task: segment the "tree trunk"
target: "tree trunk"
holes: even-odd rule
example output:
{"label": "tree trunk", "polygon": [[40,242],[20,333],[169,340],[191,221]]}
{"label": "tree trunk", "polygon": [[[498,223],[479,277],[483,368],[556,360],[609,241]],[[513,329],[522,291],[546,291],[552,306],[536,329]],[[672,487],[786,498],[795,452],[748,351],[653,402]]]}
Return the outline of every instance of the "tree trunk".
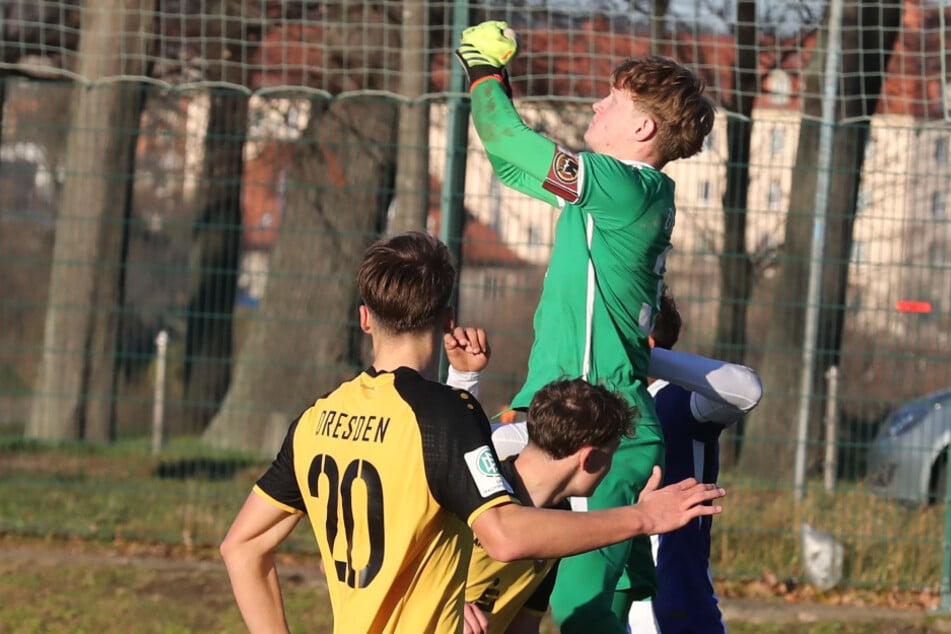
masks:
{"label": "tree trunk", "polygon": [[271,452],[277,448],[268,445],[270,421],[277,419],[285,423],[360,367],[359,334],[355,327],[357,298],[354,279],[365,248],[381,231],[392,189],[398,106],[391,98],[352,98],[333,100],[321,109],[317,104],[305,131],[288,187],[288,198],[280,236],[271,258],[270,272],[265,294],[250,335],[240,354],[230,392],[203,437],[209,444],[220,447]]}
{"label": "tree trunk", "polygon": [[[837,128],[834,139],[833,172],[837,177],[832,181],[826,230],[826,238],[823,261],[821,299],[817,338],[817,377],[824,377],[826,368],[839,363],[844,326],[849,265],[851,254],[856,205],[867,143],[870,133],[868,117],[876,112],[881,95],[885,74],[901,24],[901,4],[896,0],[891,0],[884,5],[868,6],[859,3],[847,5],[847,24],[854,24],[843,31],[843,68],[858,71],[846,71],[841,84],[844,96],[840,101],[840,118],[847,122]],[[825,383],[819,380],[820,393],[825,396]],[[833,213],[843,209],[845,213]]]}
{"label": "tree trunk", "polygon": [[[429,133],[430,121],[428,100],[406,101],[400,105],[399,136],[399,156],[397,160],[395,210],[388,223],[387,233],[396,234],[412,229],[424,230],[426,226],[429,198]],[[428,15],[424,0],[404,0],[402,7],[402,31],[400,95],[408,99],[417,100],[428,91],[429,69]]]}
{"label": "tree trunk", "polygon": [[205,137],[203,176],[203,192],[199,198],[201,211],[195,227],[191,270],[193,281],[189,296],[185,346],[184,379],[184,403],[182,411],[182,431],[190,433],[201,432],[213,417],[226,393],[230,382],[233,338],[233,315],[240,258],[242,231],[241,190],[244,146],[247,130],[249,99],[244,93],[233,91],[213,91],[210,96],[209,119]]}
{"label": "tree trunk", "polygon": [[[758,90],[758,70],[756,14],[755,2],[738,2],[737,25],[735,29],[736,55],[736,79],[731,103],[724,104],[729,111],[727,126],[728,153],[726,175],[726,186],[723,197],[724,228],[723,247],[720,259],[720,299],[714,351],[714,358],[737,363],[743,362],[746,339],[747,306],[752,293],[753,281],[753,266],[746,244],[747,213],[753,101]],[[733,465],[738,454],[742,428],[737,424],[721,442],[721,463],[726,467]]]}
{"label": "tree trunk", "polygon": [[669,6],[669,0],[656,0],[651,3],[650,26],[651,37],[650,44],[651,53],[655,55],[661,55],[665,54],[665,48],[669,48],[668,39],[667,35],[668,31],[666,23]]}
{"label": "tree trunk", "polygon": [[[804,123],[801,129],[781,263],[771,308],[764,359],[760,370],[767,396],[747,421],[746,446],[739,463],[745,475],[791,479],[796,433],[804,330],[809,260],[813,228],[820,125]],[[849,259],[857,193],[868,132],[866,121],[835,126],[830,170],[836,175],[829,193],[823,266],[814,386],[804,386],[812,392],[810,420],[819,420],[823,406],[825,369],[837,361],[841,347]],[[901,20],[900,4],[893,1],[884,8],[862,8],[860,2],[850,1],[843,7],[843,55],[836,120],[874,115],[880,95],[884,73]],[[805,76],[807,97],[803,105],[806,116],[818,119],[821,115],[820,95],[827,37],[824,30]],[[819,425],[810,425],[809,438],[814,441],[820,435]]]}
{"label": "tree trunk", "polygon": [[[117,307],[120,301],[121,274],[135,146],[142,102],[140,85],[123,83],[75,87],[65,161],[66,180],[60,214],[57,221],[42,358],[26,432],[27,437],[58,439],[81,438],[107,441],[112,435],[114,397]],[[77,73],[93,82],[105,77],[145,75],[155,0],[89,0],[82,9]]]}

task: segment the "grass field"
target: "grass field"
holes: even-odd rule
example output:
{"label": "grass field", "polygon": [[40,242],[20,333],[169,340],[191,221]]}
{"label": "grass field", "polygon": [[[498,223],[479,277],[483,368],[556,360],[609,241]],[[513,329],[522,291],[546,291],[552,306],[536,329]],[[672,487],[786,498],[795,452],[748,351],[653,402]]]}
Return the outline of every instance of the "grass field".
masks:
{"label": "grass field", "polygon": [[[0,547],[3,551],[0,588],[0,632],[243,632],[215,547],[267,460],[243,454],[210,454],[194,440],[176,440],[159,456],[151,456],[145,440],[114,444],[43,446],[12,435],[0,439]],[[938,605],[944,508],[911,509],[880,500],[855,486],[831,494],[810,490],[806,503],[797,510],[788,493],[769,483],[730,482],[728,473],[721,483],[728,488],[724,514],[715,521],[712,561],[721,595],[785,603],[900,606],[925,614],[926,608]],[[330,632],[330,616],[322,582],[313,580],[316,563],[309,525],[302,522],[282,551],[292,572],[284,578],[289,614],[297,632]],[[822,593],[803,582],[797,530],[799,520],[833,532],[846,546],[844,580],[839,590]],[[732,632],[931,632],[927,629],[852,629],[846,621],[830,629],[790,629],[790,623],[768,625],[731,623]],[[923,616],[913,627],[932,627]],[[29,547],[15,545],[25,539]]]}
{"label": "grass field", "polygon": [[[20,538],[0,535],[0,632],[7,634],[226,634],[246,632],[235,606],[224,568],[213,549],[175,547],[118,541],[106,543],[93,540]],[[799,603],[774,597],[743,600],[740,608],[732,607],[735,600],[727,597],[723,604],[731,634],[773,633],[778,634],[932,634],[951,632],[951,617],[933,616],[921,609],[884,610],[862,598],[827,595],[825,601],[838,600],[840,605]],[[332,627],[328,596],[314,557],[285,553],[278,557],[286,608],[292,631],[314,634],[330,634]],[[541,634],[555,634],[555,629],[546,619]]]}
{"label": "grass field", "polygon": [[[217,544],[255,480],[266,467],[268,460],[241,454],[211,454],[194,440],[176,440],[159,456],[150,455],[146,440],[104,445],[77,444],[47,447],[8,435],[0,440],[0,531],[33,536],[81,536],[104,540],[120,539],[188,546]],[[832,493],[812,489],[801,507],[794,505],[789,491],[774,483],[732,481],[726,472],[719,482],[728,489],[724,512],[714,523],[712,565],[716,575],[737,580],[757,579],[765,574],[798,581],[802,575],[798,527],[803,521],[832,534],[845,546],[843,585],[854,588],[932,590],[939,587],[944,529],[944,507],[910,508],[879,499],[854,484]],[[314,548],[307,530],[297,530],[288,548],[306,553]]]}

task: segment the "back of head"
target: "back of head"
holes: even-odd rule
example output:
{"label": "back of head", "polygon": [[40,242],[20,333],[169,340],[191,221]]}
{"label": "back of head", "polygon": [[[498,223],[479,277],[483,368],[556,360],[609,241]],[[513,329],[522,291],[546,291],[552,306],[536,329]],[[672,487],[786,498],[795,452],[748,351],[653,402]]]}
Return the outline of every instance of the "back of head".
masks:
{"label": "back of head", "polygon": [[660,308],[656,316],[651,335],[655,347],[664,349],[671,350],[678,341],[682,326],[682,319],[675,301],[669,287],[665,286],[660,298]]}
{"label": "back of head", "polygon": [[637,414],[636,408],[632,407],[617,393],[580,379],[554,381],[541,388],[533,397],[527,414],[527,429],[530,442],[557,459],[569,456],[584,446],[603,447],[614,446],[624,436],[631,436],[634,432],[632,420]]}
{"label": "back of head", "polygon": [[612,74],[611,81],[614,88],[628,94],[639,108],[652,116],[658,127],[655,145],[664,162],[692,156],[700,152],[705,138],[711,131],[714,123],[716,109],[712,101],[704,93],[705,84],[702,79],[689,69],[674,60],[659,56],[648,56],[628,60],[616,68]]}
{"label": "back of head", "polygon": [[447,247],[436,238],[421,232],[408,232],[374,242],[367,249],[357,276],[358,289],[364,303],[383,328],[395,334],[424,331],[434,327],[448,308],[455,279],[455,273]]}

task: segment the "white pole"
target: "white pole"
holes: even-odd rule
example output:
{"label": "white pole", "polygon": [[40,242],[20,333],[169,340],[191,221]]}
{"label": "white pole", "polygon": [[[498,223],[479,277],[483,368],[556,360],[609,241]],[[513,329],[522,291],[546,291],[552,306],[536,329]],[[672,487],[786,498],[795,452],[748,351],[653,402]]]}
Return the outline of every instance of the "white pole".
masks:
{"label": "white pole", "polygon": [[156,364],[154,390],[151,444],[151,451],[153,455],[159,454],[163,446],[164,426],[164,410],[166,375],[166,363],[168,339],[167,331],[161,330],[156,337]]}
{"label": "white pole", "polygon": [[821,261],[824,250],[829,191],[831,181],[832,155],[837,89],[841,51],[842,0],[830,0],[829,11],[827,49],[822,100],[822,117],[818,151],[814,223],[810,257],[800,388],[794,482],[794,495],[796,502],[804,498],[810,404],[814,374],[815,351],[817,342],[819,303],[821,299]]}
{"label": "white pole", "polygon": [[826,492],[832,492],[835,488],[837,469],[837,433],[838,417],[837,396],[838,370],[837,366],[830,366],[825,374],[827,382],[827,396],[825,416],[826,432],[825,458],[824,465],[824,484]]}

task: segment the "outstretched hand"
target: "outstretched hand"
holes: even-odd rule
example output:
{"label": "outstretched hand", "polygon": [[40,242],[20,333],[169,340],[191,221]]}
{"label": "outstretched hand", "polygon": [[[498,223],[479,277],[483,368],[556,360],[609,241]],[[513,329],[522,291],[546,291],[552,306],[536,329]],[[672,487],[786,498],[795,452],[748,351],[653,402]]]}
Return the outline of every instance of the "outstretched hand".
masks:
{"label": "outstretched hand", "polygon": [[726,495],[726,491],[715,484],[700,483],[695,478],[689,478],[662,488],[658,488],[662,480],[659,466],[654,466],[651,476],[640,494],[636,506],[649,521],[649,534],[662,534],[678,529],[697,517],[722,513],[722,507],[718,505],[706,505],[705,502],[717,499]]}
{"label": "outstretched hand", "polygon": [[462,372],[480,372],[487,366],[491,352],[485,329],[469,327],[455,327],[452,332],[444,334],[444,345],[448,361],[455,370]]}

